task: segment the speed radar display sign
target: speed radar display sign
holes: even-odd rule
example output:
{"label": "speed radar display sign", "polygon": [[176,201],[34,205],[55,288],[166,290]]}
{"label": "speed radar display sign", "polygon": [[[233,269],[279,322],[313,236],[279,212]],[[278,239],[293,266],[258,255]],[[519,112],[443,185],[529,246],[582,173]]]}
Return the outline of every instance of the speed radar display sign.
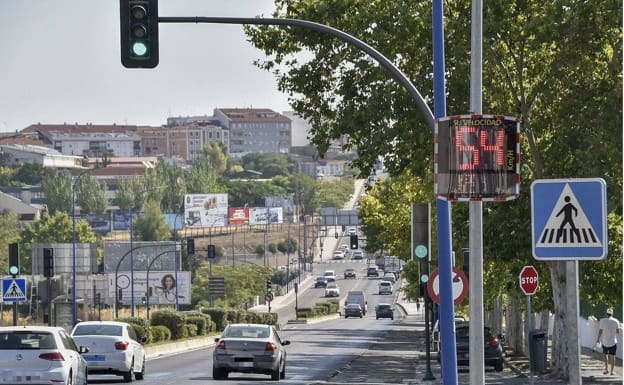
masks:
{"label": "speed radar display sign", "polygon": [[529,265],[530,266],[524,266],[519,276],[519,280],[520,286],[523,292],[528,296],[533,295],[536,293],[538,286],[538,272],[534,267]]}
{"label": "speed radar display sign", "polygon": [[519,142],[520,130],[518,118],[499,115],[458,115],[437,119],[435,123],[434,169],[435,179],[434,193],[437,197],[451,201],[504,201],[516,199],[519,195],[520,177],[520,146]]}

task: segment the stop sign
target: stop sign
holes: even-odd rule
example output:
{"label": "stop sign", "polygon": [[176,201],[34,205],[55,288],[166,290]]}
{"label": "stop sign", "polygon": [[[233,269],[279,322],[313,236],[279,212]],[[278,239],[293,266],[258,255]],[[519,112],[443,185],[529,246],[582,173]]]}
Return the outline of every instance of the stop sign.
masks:
{"label": "stop sign", "polygon": [[533,295],[537,291],[538,283],[538,272],[533,266],[529,265],[530,266],[524,266],[519,275],[519,280],[520,286],[525,295]]}

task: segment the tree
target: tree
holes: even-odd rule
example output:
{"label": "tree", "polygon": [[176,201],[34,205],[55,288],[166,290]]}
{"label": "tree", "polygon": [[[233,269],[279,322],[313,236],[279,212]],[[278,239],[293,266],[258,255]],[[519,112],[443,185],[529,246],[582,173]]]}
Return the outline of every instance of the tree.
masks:
{"label": "tree", "polygon": [[[483,105],[486,112],[518,116],[522,122],[522,196],[515,202],[487,204],[484,213],[484,239],[484,266],[513,276],[531,254],[529,187],[534,179],[549,178],[602,176],[609,187],[609,239],[622,239],[622,129],[622,56],[620,12],[621,2],[610,0],[588,2],[573,0],[551,2],[495,0],[489,3],[484,16]],[[393,176],[406,169],[425,181],[427,190],[432,191],[431,181],[424,180],[432,168],[432,153],[433,136],[407,94],[377,65],[360,52],[330,37],[306,30],[260,26],[245,28],[252,43],[271,57],[256,64],[276,74],[279,89],[288,92],[294,110],[312,124],[312,141],[323,155],[333,138],[347,137],[346,148],[356,148],[359,158],[353,163],[361,170],[369,170],[377,156],[381,155]],[[334,1],[330,3],[277,0],[275,16],[316,21],[350,33],[376,48],[399,67],[427,99],[431,99],[431,1],[404,2],[397,0],[369,2]],[[461,15],[470,15],[470,2],[445,1],[445,54],[448,115],[469,112],[470,46],[470,26]],[[553,374],[567,379],[571,363],[567,351],[565,330],[574,319],[566,311],[566,285],[563,262],[547,262],[540,267],[550,279],[549,300],[537,301],[537,305],[554,311],[556,323],[553,339]],[[586,291],[599,288],[619,299],[622,294],[622,246],[610,243],[609,258],[600,262],[581,264],[583,276],[601,277],[581,286],[581,294],[586,301],[595,301],[600,297]],[[311,53],[312,59],[302,63],[294,55],[303,51]],[[514,288],[509,294],[517,309],[522,309],[522,303],[517,303],[518,289]],[[454,234],[465,232],[463,223],[455,224]]]}
{"label": "tree", "polygon": [[39,164],[32,162],[23,162],[18,164],[16,168],[15,173],[13,177],[15,182],[19,182],[24,185],[37,185],[41,183],[44,171],[43,167]]}
{"label": "tree", "polygon": [[158,202],[151,200],[146,202],[143,215],[139,216],[134,220],[133,227],[133,235],[136,240],[147,241],[160,241],[172,239],[172,231],[166,223]]}
{"label": "tree", "polygon": [[107,187],[105,182],[100,182],[93,178],[88,173],[84,173],[79,179],[76,192],[76,200],[83,214],[95,213],[99,214],[104,213],[108,204],[108,200],[106,196]]}
{"label": "tree", "polygon": [[72,178],[70,174],[66,172],[60,172],[56,170],[45,170],[41,183],[42,191],[45,197],[46,205],[49,213],[54,214],[59,211],[70,213],[72,206]]}

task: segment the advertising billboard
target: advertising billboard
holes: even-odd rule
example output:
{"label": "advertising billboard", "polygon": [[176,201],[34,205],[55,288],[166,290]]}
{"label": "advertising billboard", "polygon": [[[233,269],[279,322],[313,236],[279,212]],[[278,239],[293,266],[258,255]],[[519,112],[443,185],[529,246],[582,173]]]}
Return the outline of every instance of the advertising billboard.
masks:
{"label": "advertising billboard", "polygon": [[149,269],[153,271],[162,270],[174,270],[176,265],[175,258],[177,258],[177,266],[181,266],[181,257],[180,253],[181,247],[179,242],[165,241],[137,241],[131,242],[126,241],[122,242],[104,242],[104,251],[103,264],[105,273],[113,273],[116,271],[131,271],[131,260],[134,271],[141,270],[145,271]]}
{"label": "advertising billboard", "polygon": [[249,207],[241,207],[239,208],[229,208],[229,224],[234,226],[248,224],[249,222]]}
{"label": "advertising billboard", "polygon": [[[150,304],[175,304],[177,295],[178,304],[191,304],[191,280],[189,271],[178,271],[176,278],[175,270],[169,271],[149,271],[149,282],[146,271],[134,271],[133,274],[129,271],[120,271],[116,278],[114,273],[108,274],[108,278],[109,298],[115,298],[115,283],[118,289],[117,298],[124,303],[131,303],[132,290],[134,290],[135,302],[142,297],[149,296],[149,300]],[[134,280],[129,279],[133,276]],[[134,287],[131,286],[134,281]]]}
{"label": "advertising billboard", "polygon": [[250,209],[249,218],[249,224],[252,225],[278,223],[283,223],[283,211],[281,207],[254,207]]}
{"label": "advertising billboard", "polygon": [[223,226],[227,225],[228,211],[228,196],[224,193],[216,194],[185,194],[184,219],[184,226],[194,228],[218,226]]}

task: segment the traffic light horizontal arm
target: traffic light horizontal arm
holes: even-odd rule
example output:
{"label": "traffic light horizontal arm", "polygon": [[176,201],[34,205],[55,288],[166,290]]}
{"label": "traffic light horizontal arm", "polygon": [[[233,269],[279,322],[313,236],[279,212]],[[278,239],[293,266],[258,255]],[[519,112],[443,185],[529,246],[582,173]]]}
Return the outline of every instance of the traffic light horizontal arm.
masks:
{"label": "traffic light horizontal arm", "polygon": [[238,24],[269,25],[290,26],[301,27],[311,29],[329,34],[343,41],[353,45],[373,58],[388,71],[395,80],[405,87],[412,97],[423,115],[430,129],[434,130],[434,117],[429,107],[417,89],[405,75],[389,60],[378,51],[362,41],[344,32],[332,27],[317,23],[305,20],[282,18],[249,18],[227,17],[166,17],[158,16],[158,23],[187,23]]}

